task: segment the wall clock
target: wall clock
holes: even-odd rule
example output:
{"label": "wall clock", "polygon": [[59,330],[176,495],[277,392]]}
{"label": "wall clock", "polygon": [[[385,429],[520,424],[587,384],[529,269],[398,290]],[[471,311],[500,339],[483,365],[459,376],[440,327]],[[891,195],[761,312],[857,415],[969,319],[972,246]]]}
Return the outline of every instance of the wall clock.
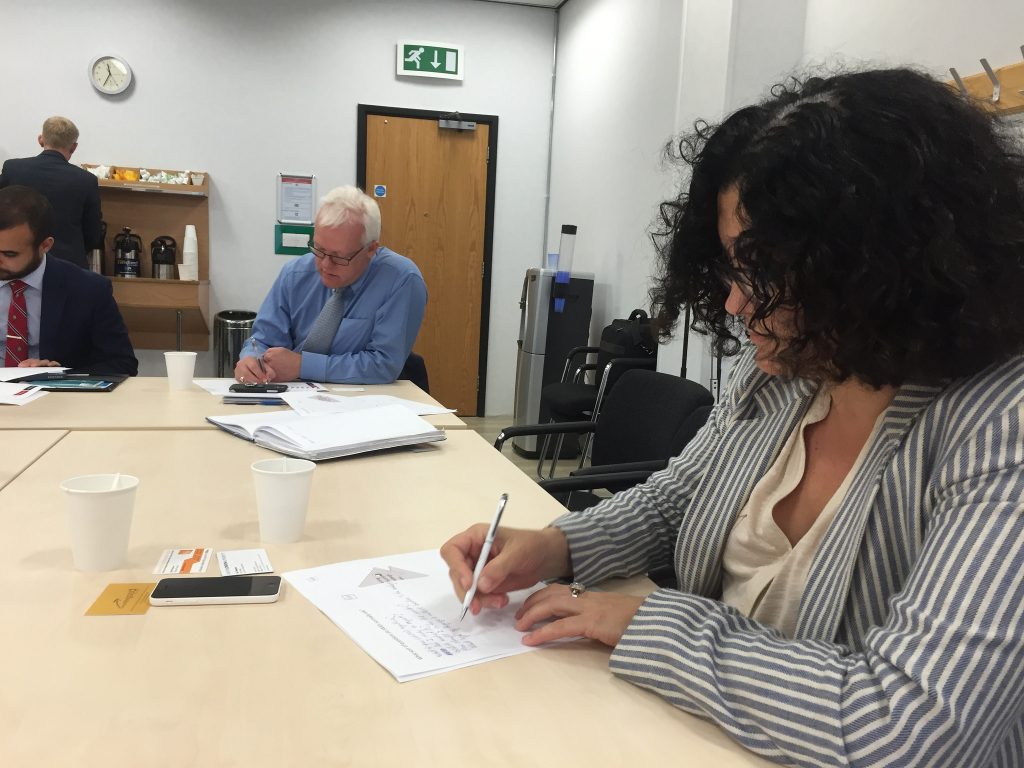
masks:
{"label": "wall clock", "polygon": [[105,95],[115,95],[124,92],[132,82],[132,71],[126,61],[119,57],[111,55],[103,55],[97,57],[90,63],[88,73],[90,82],[97,91]]}

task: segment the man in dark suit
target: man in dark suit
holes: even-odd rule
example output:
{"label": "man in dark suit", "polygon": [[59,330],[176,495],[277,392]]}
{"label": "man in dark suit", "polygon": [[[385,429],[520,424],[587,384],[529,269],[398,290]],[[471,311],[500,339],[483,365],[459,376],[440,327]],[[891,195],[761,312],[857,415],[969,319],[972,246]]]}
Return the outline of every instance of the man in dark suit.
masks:
{"label": "man in dark suit", "polygon": [[7,367],[62,366],[89,373],[137,375],[138,364],[124,323],[114,298],[110,281],[106,278],[58,259],[49,258],[47,252],[54,243],[51,228],[52,208],[43,194],[24,186],[12,186],[0,190],[0,330],[4,335],[1,364]]}
{"label": "man in dark suit", "polygon": [[83,268],[87,267],[87,253],[94,248],[103,248],[100,200],[97,178],[92,174],[70,163],[70,158],[77,147],[78,128],[67,118],[56,116],[45,120],[38,142],[44,151],[34,157],[6,160],[0,172],[0,189],[14,185],[22,185],[34,188],[44,194],[51,203],[54,213],[53,229],[54,245],[50,252],[52,256],[69,261]]}

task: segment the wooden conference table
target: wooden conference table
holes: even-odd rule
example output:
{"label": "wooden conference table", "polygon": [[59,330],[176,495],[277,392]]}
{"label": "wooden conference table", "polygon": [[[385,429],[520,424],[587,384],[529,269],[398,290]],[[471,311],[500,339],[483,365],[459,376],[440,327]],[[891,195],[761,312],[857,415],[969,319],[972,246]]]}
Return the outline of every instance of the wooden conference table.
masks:
{"label": "wooden conference table", "polygon": [[[185,391],[170,391],[165,377],[133,377],[125,381],[111,392],[52,392],[24,406],[5,408],[0,412],[0,429],[134,430],[139,429],[217,429],[206,420],[206,416],[281,410],[285,406],[224,405],[221,400],[195,385]],[[362,391],[339,391],[339,395],[351,396],[370,395],[388,395],[435,405],[440,404],[409,381],[401,380],[387,385],[364,385]],[[466,424],[453,413],[424,417],[432,424],[445,430],[466,429]],[[325,385],[330,389],[336,386],[343,390],[351,389],[342,385]]]}
{"label": "wooden conference table", "polygon": [[29,431],[0,429],[0,446],[4,446],[0,453],[0,489],[5,486],[67,434],[66,430],[41,430]]}
{"label": "wooden conference table", "polygon": [[[731,742],[719,728],[674,709],[659,698],[613,677],[607,670],[608,650],[594,642],[580,641],[400,684],[286,583],[276,604],[156,608],[141,616],[87,617],[82,614],[109,582],[155,582],[151,571],[164,548],[193,545],[233,550],[260,546],[249,463],[272,453],[219,432],[194,430],[72,431],[0,491],[0,589],[6,608],[0,640],[0,765],[158,766],[509,765],[768,765]],[[453,431],[446,441],[422,451],[364,455],[320,464],[316,469],[305,538],[294,545],[264,545],[277,572],[340,561],[436,548],[451,534],[491,515],[499,491],[511,493],[505,519],[510,526],[540,526],[557,516],[562,508],[473,431]],[[91,575],[73,570],[58,482],[70,476],[115,470],[140,477],[127,568]],[[651,584],[641,578],[618,588],[643,594]]]}

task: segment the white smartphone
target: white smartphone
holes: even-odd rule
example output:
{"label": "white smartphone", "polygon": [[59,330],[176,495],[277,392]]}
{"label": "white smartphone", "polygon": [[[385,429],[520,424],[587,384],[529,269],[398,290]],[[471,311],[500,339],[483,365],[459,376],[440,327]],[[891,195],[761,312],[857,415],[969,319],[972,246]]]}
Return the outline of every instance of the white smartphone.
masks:
{"label": "white smartphone", "polygon": [[160,580],[150,597],[150,604],[156,606],[249,603],[268,603],[278,601],[282,577],[274,575],[255,575],[249,576],[194,577],[167,578]]}

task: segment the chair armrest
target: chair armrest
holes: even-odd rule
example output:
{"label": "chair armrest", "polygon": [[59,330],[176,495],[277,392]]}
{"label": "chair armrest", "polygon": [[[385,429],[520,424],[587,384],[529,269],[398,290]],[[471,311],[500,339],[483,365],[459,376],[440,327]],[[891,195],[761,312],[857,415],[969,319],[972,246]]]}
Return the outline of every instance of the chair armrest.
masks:
{"label": "chair armrest", "polygon": [[623,358],[612,358],[606,365],[601,377],[593,411],[593,418],[596,420],[608,388],[627,370],[635,368],[655,370],[657,362],[656,358]]}
{"label": "chair armrest", "polygon": [[596,363],[586,363],[588,364],[583,364],[576,368],[572,378],[573,383],[577,383],[580,379],[581,376],[590,371],[596,371],[597,367]]}
{"label": "chair armrest", "polygon": [[539,481],[538,485],[550,494],[562,492],[604,488],[608,485],[620,483],[629,484],[637,484],[644,481],[650,476],[651,472],[645,471],[633,471],[581,476],[577,475],[564,478],[559,478]]}
{"label": "chair armrest", "polygon": [[591,421],[577,421],[575,422],[555,422],[544,424],[539,424],[515,426],[510,426],[502,429],[495,441],[494,446],[497,450],[501,451],[506,440],[513,437],[536,435],[569,434],[593,433],[596,429],[596,423]]}
{"label": "chair armrest", "polygon": [[565,364],[563,370],[562,376],[560,381],[564,382],[568,381],[568,375],[574,358],[580,355],[585,355],[599,352],[599,347],[583,346],[579,346],[570,349],[566,356]]}
{"label": "chair armrest", "polygon": [[574,471],[570,473],[570,477],[579,477],[624,472],[635,472],[640,471],[649,472],[654,472],[663,469],[667,466],[667,461],[663,460],[650,460],[652,461],[632,462],[600,465],[582,468]]}

